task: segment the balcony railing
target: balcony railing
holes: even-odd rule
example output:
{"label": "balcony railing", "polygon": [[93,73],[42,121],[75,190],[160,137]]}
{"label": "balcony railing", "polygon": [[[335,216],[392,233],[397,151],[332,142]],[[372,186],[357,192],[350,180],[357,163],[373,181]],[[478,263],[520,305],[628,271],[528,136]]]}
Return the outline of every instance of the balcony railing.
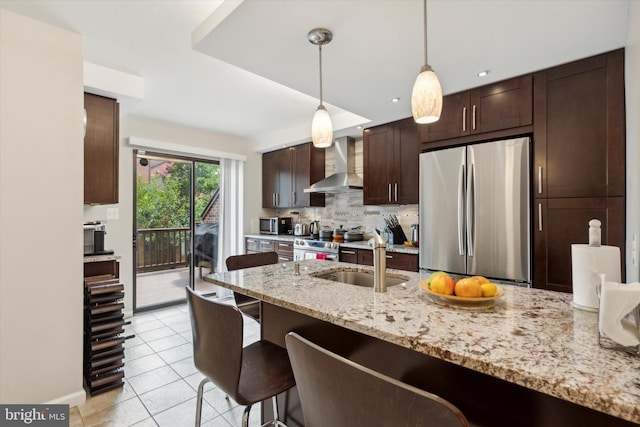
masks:
{"label": "balcony railing", "polygon": [[189,265],[189,261],[188,257],[190,241],[190,233],[189,228],[164,228],[160,229],[143,229],[137,230],[137,273],[171,269],[176,268],[185,267]]}

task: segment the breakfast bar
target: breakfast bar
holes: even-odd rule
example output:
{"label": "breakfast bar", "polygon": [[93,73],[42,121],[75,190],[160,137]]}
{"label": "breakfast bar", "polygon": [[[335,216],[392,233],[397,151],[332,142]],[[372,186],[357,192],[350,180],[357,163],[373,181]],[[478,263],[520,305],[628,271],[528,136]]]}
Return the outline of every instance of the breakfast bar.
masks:
{"label": "breakfast bar", "polygon": [[[459,407],[472,423],[480,425],[558,426],[585,425],[640,425],[640,358],[622,352],[601,348],[598,343],[597,314],[571,308],[571,294],[502,285],[505,294],[496,300],[493,308],[473,311],[433,303],[419,286],[419,273],[387,269],[389,276],[405,279],[402,284],[389,287],[387,293],[376,293],[370,288],[318,278],[320,274],[339,270],[372,271],[366,267],[353,264],[307,260],[299,263],[299,275],[295,275],[293,262],[207,275],[204,280],[262,300],[261,336],[284,347],[284,334],[293,330],[327,348],[381,372],[444,397]],[[289,425],[303,425],[295,397],[285,402]]]}

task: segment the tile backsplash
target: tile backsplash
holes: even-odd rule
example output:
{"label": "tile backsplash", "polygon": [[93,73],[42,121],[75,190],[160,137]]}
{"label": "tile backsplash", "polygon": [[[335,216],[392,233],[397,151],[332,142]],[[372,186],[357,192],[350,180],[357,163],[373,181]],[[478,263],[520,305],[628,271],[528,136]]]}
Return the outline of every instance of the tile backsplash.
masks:
{"label": "tile backsplash", "polygon": [[[411,225],[419,223],[419,205],[372,206],[363,204],[363,197],[362,190],[347,193],[335,194],[327,194],[324,208],[313,207],[297,209],[285,209],[276,211],[278,216],[291,216],[294,224],[298,222],[307,224],[312,221],[319,221],[321,227],[326,226],[333,228],[340,226],[348,230],[355,227],[361,227],[366,239],[371,237],[375,232],[375,228],[385,229],[385,219],[392,215],[396,216],[406,235],[410,237]],[[332,174],[335,169],[334,145],[326,150],[325,176]],[[355,142],[355,172],[362,175],[362,139]]]}

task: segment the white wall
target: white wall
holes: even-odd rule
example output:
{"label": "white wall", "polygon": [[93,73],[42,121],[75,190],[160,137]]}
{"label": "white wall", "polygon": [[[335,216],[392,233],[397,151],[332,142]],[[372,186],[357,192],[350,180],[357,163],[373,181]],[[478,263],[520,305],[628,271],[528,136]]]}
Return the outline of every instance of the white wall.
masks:
{"label": "white wall", "polygon": [[74,405],[84,402],[85,394],[82,385],[83,270],[82,255],[83,154],[82,115],[83,110],[82,39],[80,35],[0,9],[0,177],[0,403],[66,403]]}
{"label": "white wall", "polygon": [[[132,246],[133,228],[133,196],[134,176],[133,151],[127,144],[126,139],[132,136],[176,144],[245,155],[247,158],[244,170],[245,174],[244,205],[244,234],[251,232],[251,220],[262,215],[261,198],[261,155],[255,152],[254,142],[246,139],[141,117],[127,116],[120,120],[120,159],[119,184],[119,220],[108,220],[105,247],[114,250],[116,254],[121,256],[120,265],[121,279],[125,286],[125,314],[130,315],[133,309],[133,289],[134,263]],[[86,206],[84,210],[84,221],[106,220],[106,209],[114,205],[103,206]]]}
{"label": "white wall", "polygon": [[[627,163],[626,167],[627,179],[626,194],[627,211],[626,266],[626,278],[628,283],[640,281],[640,83],[639,79],[640,73],[640,24],[640,1],[629,1],[629,7],[627,40],[625,50],[626,132],[627,149],[626,154]],[[633,251],[633,242],[635,236],[635,257]]]}

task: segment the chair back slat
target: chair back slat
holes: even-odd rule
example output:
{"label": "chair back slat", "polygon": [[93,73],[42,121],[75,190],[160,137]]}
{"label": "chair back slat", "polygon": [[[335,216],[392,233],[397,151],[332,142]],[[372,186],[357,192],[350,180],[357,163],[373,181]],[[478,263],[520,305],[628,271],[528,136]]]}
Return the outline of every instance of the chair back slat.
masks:
{"label": "chair back slat", "polygon": [[263,252],[261,253],[255,253],[229,256],[226,260],[227,271],[230,271],[252,267],[261,266],[278,263],[278,256],[276,252]]}
{"label": "chair back slat", "polygon": [[383,426],[418,426],[463,427],[468,426],[468,422],[460,410],[447,401],[437,396],[384,375],[337,355],[321,347],[292,332],[286,335],[286,344],[294,374],[304,416],[305,427],[331,426],[336,427]]}
{"label": "chair back slat", "polygon": [[241,312],[234,306],[222,303],[202,297],[189,288],[186,288],[193,337],[194,363],[198,370],[213,381],[217,386],[233,399],[237,398],[240,373],[242,365],[243,341],[243,320]]}

